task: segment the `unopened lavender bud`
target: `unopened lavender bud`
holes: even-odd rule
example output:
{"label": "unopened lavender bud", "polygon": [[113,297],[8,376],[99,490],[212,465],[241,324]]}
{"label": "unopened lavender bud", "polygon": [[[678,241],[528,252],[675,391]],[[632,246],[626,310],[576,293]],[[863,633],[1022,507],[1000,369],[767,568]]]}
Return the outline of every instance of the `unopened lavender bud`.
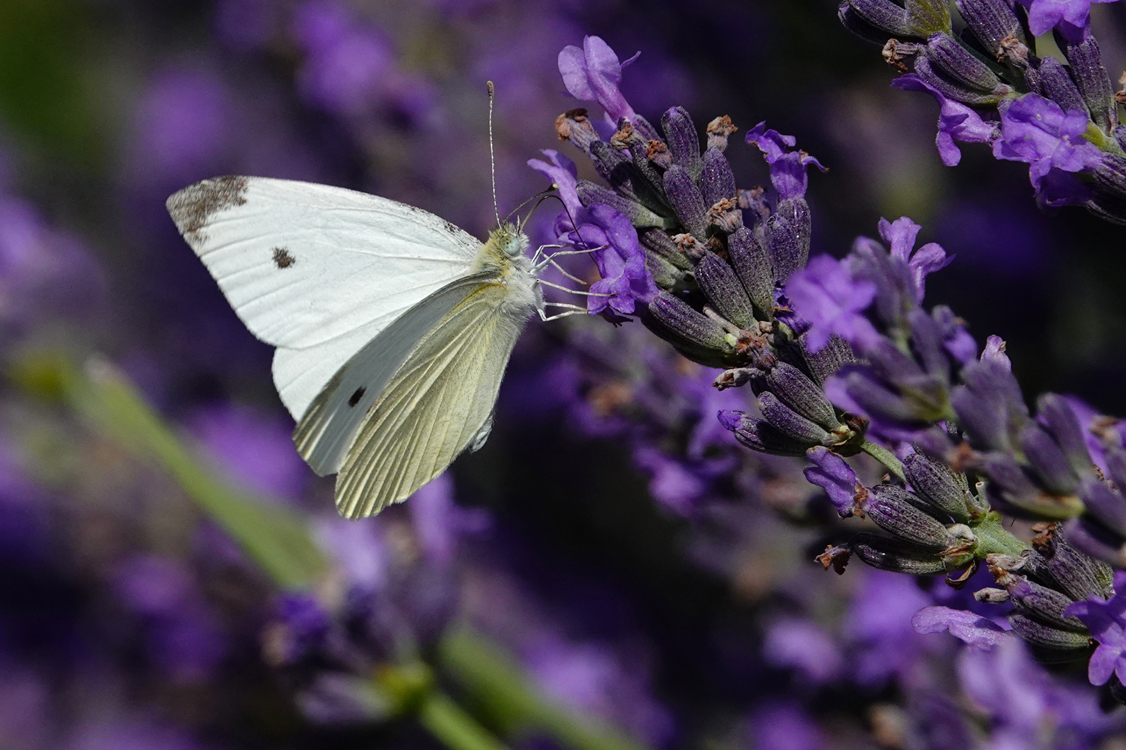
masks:
{"label": "unopened lavender bud", "polygon": [[630,121],[623,119],[619,124],[619,128],[611,137],[609,142],[611,146],[619,150],[631,149],[647,143],[636,130]]}
{"label": "unopened lavender bud", "polygon": [[556,131],[559,139],[568,141],[585,153],[589,153],[592,144],[601,140],[590,121],[586,109],[580,108],[563,113],[557,117],[555,123]]}
{"label": "unopened lavender bud", "polygon": [[792,198],[781,201],[777,207],[776,212],[768,218],[766,233],[768,250],[774,266],[776,280],[783,285],[793,272],[804,267],[808,259],[811,235],[811,220],[809,208],[804,198]]}
{"label": "unopened lavender bud", "polygon": [[1022,25],[1007,0],[956,0],[957,6],[963,18],[973,33],[991,55],[998,59],[1002,53],[1002,43],[1011,36],[1021,43],[1027,45]]}
{"label": "unopened lavender bud", "polygon": [[970,509],[967,497],[969,493],[964,474],[954,472],[944,464],[924,454],[916,453],[907,457],[904,461],[906,478],[915,492],[932,505],[960,521],[967,521],[970,517]]}
{"label": "unopened lavender bud", "polygon": [[1126,498],[1113,490],[1103,481],[1094,477],[1083,480],[1079,492],[1086,508],[1086,512],[1083,518],[1091,517],[1108,530],[1121,537],[1126,541]]}
{"label": "unopened lavender bud", "polygon": [[1080,424],[1067,399],[1056,394],[1047,393],[1037,398],[1037,416],[1047,427],[1058,446],[1064,453],[1070,465],[1078,476],[1093,476],[1093,465]]}
{"label": "unopened lavender bud", "polygon": [[706,217],[707,209],[703,196],[690,174],[683,166],[674,163],[665,173],[663,179],[664,189],[669,202],[683,225],[687,230],[701,240],[705,240],[707,223]]}
{"label": "unopened lavender bud", "polygon": [[1109,133],[1118,123],[1117,113],[1113,87],[1106,70],[1102,65],[1099,47],[1093,35],[1089,35],[1079,44],[1073,44],[1060,37],[1061,47],[1071,66],[1076,84],[1085,101],[1092,119],[1105,133]]}
{"label": "unopened lavender bud", "polygon": [[781,432],[794,440],[805,444],[807,448],[814,445],[822,445],[830,441],[830,435],[826,430],[810,420],[799,414],[781,401],[773,393],[765,392],[758,397],[758,406],[764,418]]}
{"label": "unopened lavender bud", "polygon": [[960,422],[969,436],[971,445],[980,450],[1012,451],[1016,448],[1015,444],[1020,430],[1028,420],[1028,412],[1018,383],[1004,362],[986,359],[965,367],[960,374],[965,385],[954,390],[951,401]]}
{"label": "unopened lavender bud", "polygon": [[1020,445],[1039,485],[1051,493],[1058,495],[1070,495],[1075,493],[1078,485],[1078,478],[1060,447],[1046,430],[1037,423],[1033,422],[1026,426],[1020,435]]}
{"label": "unopened lavender bud", "polygon": [[734,434],[737,440],[747,448],[759,452],[784,456],[803,456],[809,445],[793,439],[766,421],[757,419],[741,411],[720,411],[717,416],[722,425]]}
{"label": "unopened lavender bud", "polygon": [[1003,93],[983,93],[960,82],[948,79],[941,71],[936,70],[931,58],[925,55],[920,55],[913,64],[913,72],[929,85],[950,99],[972,105],[988,105],[995,104],[1001,100]]}
{"label": "unopened lavender bud", "polygon": [[674,163],[684,168],[693,180],[699,178],[703,167],[699,138],[694,123],[686,110],[682,107],[673,107],[666,111],[661,117],[661,127],[664,132]]}
{"label": "unopened lavender bud", "polygon": [[925,38],[938,33],[951,33],[951,18],[947,0],[905,0],[904,4],[908,14],[908,24],[914,35]]}
{"label": "unopened lavender bud", "polygon": [[1087,111],[1087,106],[1080,92],[1065,65],[1054,57],[1046,57],[1040,61],[1037,69],[1043,94],[1057,103],[1065,112],[1071,110]]}
{"label": "unopened lavender bud", "polygon": [[728,253],[730,262],[752,303],[765,319],[773,318],[775,278],[773,266],[765,249],[755,236],[751,229],[744,227],[737,230],[728,237]]}
{"label": "unopened lavender bud", "polygon": [[1089,514],[1069,521],[1064,526],[1069,542],[1078,550],[1091,557],[1119,567],[1126,567],[1126,544],[1121,536],[1108,530]]}
{"label": "unopened lavender bud", "polygon": [[912,544],[899,540],[868,533],[859,533],[849,542],[850,549],[866,564],[879,569],[916,575],[931,575],[945,572],[945,563],[939,553],[933,549]]}
{"label": "unopened lavender bud", "polygon": [[940,550],[946,548],[950,540],[945,526],[933,517],[904,501],[886,486],[878,486],[871,489],[867,497],[861,503],[861,509],[879,526],[899,538],[922,546]]}
{"label": "unopened lavender bud", "polygon": [[684,272],[675,266],[666,259],[654,253],[645,253],[645,265],[646,269],[652,277],[655,284],[661,289],[674,289],[684,278]]}
{"label": "unopened lavender bud", "polygon": [[598,140],[589,144],[588,153],[595,169],[601,177],[615,189],[621,192],[630,198],[637,200],[637,194],[632,183],[633,179],[640,176],[636,169],[627,157],[604,141]]}
{"label": "unopened lavender bud", "polygon": [[850,345],[836,334],[830,336],[828,343],[815,352],[810,352],[805,343],[805,334],[799,340],[804,359],[815,381],[819,386],[824,387],[826,381],[845,365],[857,362],[856,357]]}
{"label": "unopened lavender bud", "polygon": [[683,254],[666,232],[654,228],[639,232],[639,240],[646,250],[647,255],[654,254],[683,272],[689,270],[693,267],[690,259]]}
{"label": "unopened lavender bud", "polygon": [[968,49],[947,33],[939,33],[931,36],[927,43],[927,56],[935,67],[951,79],[980,93],[992,93],[1000,84],[999,79],[987,65],[972,54]]}
{"label": "unopened lavender bud", "polygon": [[848,29],[862,36],[882,44],[888,37],[906,37],[911,36],[906,9],[890,0],[847,0],[840,4],[838,14],[841,21]]}
{"label": "unopened lavender bud", "polygon": [[1071,598],[1077,601],[1086,599],[1092,596],[1105,597],[1109,578],[1109,569],[1103,564],[1081,553],[1062,540],[1058,534],[1049,542],[1049,548],[1045,554],[1046,560],[1044,567],[1048,573]]}
{"label": "unopened lavender bud", "polygon": [[664,219],[641,204],[603,186],[584,180],[579,180],[576,186],[576,192],[583,205],[589,207],[599,203],[607,205],[626,216],[634,227],[661,227],[664,223]]}
{"label": "unopened lavender bud", "polygon": [[1023,467],[1010,455],[1001,453],[990,453],[985,456],[982,467],[989,480],[987,487],[990,497],[1013,512],[1028,517],[1050,520],[1063,520],[1079,515],[1083,509],[1082,502],[1074,494],[1051,494],[1035,484],[1030,478]]}
{"label": "unopened lavender bud", "polygon": [[797,368],[784,362],[779,362],[765,374],[762,380],[763,385],[794,410],[827,430],[835,430],[841,426],[834,409],[824,394],[823,390]]}
{"label": "unopened lavender bud", "polygon": [[754,320],[752,304],[734,271],[729,264],[714,253],[706,251],[695,266],[695,276],[698,284],[714,308],[725,318],[740,328],[748,328]]}
{"label": "unopened lavender bud", "polygon": [[727,159],[719,149],[711,147],[704,154],[702,174],[700,180],[700,185],[706,204],[713,205],[722,200],[736,198],[736,185],[733,172]]}
{"label": "unopened lavender bud", "polygon": [[675,244],[679,252],[685,257],[691,260],[693,264],[701,260],[708,251],[707,245],[699,240],[695,235],[689,233],[675,234],[671,238]]}
{"label": "unopened lavender bud", "polygon": [[722,153],[726,149],[730,135],[734,134],[737,129],[729,116],[723,115],[712,120],[706,127],[707,139],[707,149],[710,150],[714,149]]}
{"label": "unopened lavender bud", "polygon": [[1085,633],[1087,629],[1080,620],[1074,617],[1065,617],[1064,612],[1074,602],[1072,598],[1058,591],[1049,588],[1020,576],[1004,573],[998,577],[998,582],[1005,587],[1014,603],[1026,614],[1047,625],[1065,630]]}
{"label": "unopened lavender bud", "polygon": [[735,351],[734,342],[721,324],[697,311],[675,296],[661,289],[648,306],[648,314],[641,319],[658,335],[671,343],[687,357],[707,366],[725,367],[732,363]]}
{"label": "unopened lavender bud", "polygon": [[1009,615],[1009,620],[1013,630],[1025,640],[1034,645],[1044,648],[1056,650],[1070,650],[1087,649],[1089,642],[1089,635],[1055,628],[1041,623],[1023,614],[1015,612]]}

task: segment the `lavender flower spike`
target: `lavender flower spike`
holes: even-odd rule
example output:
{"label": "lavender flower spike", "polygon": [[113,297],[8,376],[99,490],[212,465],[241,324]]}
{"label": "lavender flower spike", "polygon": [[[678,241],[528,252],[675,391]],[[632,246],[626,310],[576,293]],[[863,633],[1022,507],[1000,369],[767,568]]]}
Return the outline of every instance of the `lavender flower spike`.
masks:
{"label": "lavender flower spike", "polygon": [[568,45],[558,55],[558,66],[568,92],[577,99],[584,101],[597,101],[615,123],[624,118],[632,121],[636,114],[618,88],[623,68],[633,62],[640,53],[623,62],[619,62],[618,56],[602,38],[595,36],[586,36],[581,49],[573,45]]}

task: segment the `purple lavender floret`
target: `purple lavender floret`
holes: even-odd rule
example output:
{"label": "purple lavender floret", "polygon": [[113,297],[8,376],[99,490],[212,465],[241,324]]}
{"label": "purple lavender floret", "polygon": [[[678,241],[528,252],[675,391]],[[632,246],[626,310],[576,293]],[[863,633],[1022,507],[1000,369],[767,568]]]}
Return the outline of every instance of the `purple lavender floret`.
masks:
{"label": "purple lavender floret", "polygon": [[1054,28],[1059,30],[1070,42],[1080,42],[1090,34],[1090,6],[1095,3],[1115,2],[1117,0],[1020,0],[1021,4],[1029,9],[1028,16],[1029,29],[1033,35],[1040,36],[1049,32]]}
{"label": "purple lavender floret", "polygon": [[638,233],[625,215],[604,204],[596,204],[583,210],[576,216],[577,229],[565,235],[568,242],[577,247],[602,248],[591,254],[602,278],[590,287],[587,308],[589,313],[597,314],[608,310],[619,315],[634,314],[638,304],[651,302],[658,290],[646,266],[646,257],[638,242]]}
{"label": "purple lavender floret", "polygon": [[765,122],[760,122],[745,135],[746,143],[758,146],[770,168],[771,180],[780,201],[804,197],[808,186],[807,167],[814,166],[823,172],[828,170],[816,158],[803,151],[793,151],[797,141],[794,136],[783,135],[772,129],[767,129]]}
{"label": "purple lavender floret", "polygon": [[1065,112],[1054,102],[1035,94],[1026,94],[1001,109],[1001,137],[993,143],[994,156],[999,159],[1030,163],[1030,178],[1041,205],[1053,206],[1081,204],[1090,198],[1090,191],[1075,179],[1064,174],[1094,170],[1102,161],[1103,153],[1083,137],[1090,122],[1087,113],[1076,110]]}
{"label": "purple lavender floret", "polygon": [[809,449],[806,454],[812,465],[804,469],[804,475],[809,482],[824,489],[839,516],[843,518],[853,516],[856,508],[856,498],[863,489],[854,471],[841,457],[829,452],[824,446],[816,446]]}
{"label": "purple lavender floret", "polygon": [[806,267],[794,273],[786,285],[786,295],[794,311],[811,325],[804,341],[814,353],[824,347],[835,334],[860,350],[866,350],[874,345],[880,334],[863,313],[874,301],[877,291],[876,283],[853,277],[849,263],[844,260],[837,260],[827,255],[819,255],[810,260]]}
{"label": "purple lavender floret", "polygon": [[928,606],[916,612],[912,619],[912,625],[917,633],[926,634],[940,632],[948,632],[972,648],[987,650],[994,648],[1012,635],[989,619],[970,611],[953,609],[943,606]]}
{"label": "purple lavender floret", "polygon": [[1108,597],[1091,596],[1088,600],[1077,602],[1068,607],[1065,614],[1076,617],[1085,624],[1099,645],[1089,662],[1088,675],[1090,682],[1095,685],[1105,685],[1114,674],[1120,682],[1126,684],[1126,571],[1117,571],[1114,576],[1113,593]]}
{"label": "purple lavender floret", "polygon": [[623,62],[604,40],[597,36],[586,36],[582,48],[572,45],[565,47],[558,55],[558,66],[568,92],[579,101],[596,101],[615,124],[622,118],[633,120],[636,114],[618,88],[622,75],[622,69],[637,59],[640,52]]}
{"label": "purple lavender floret", "polygon": [[976,110],[960,102],[948,98],[941,92],[914,74],[909,74],[893,80],[892,85],[905,90],[926,91],[940,104],[940,113],[936,143],[940,157],[946,166],[955,166],[961,161],[961,150],[956,146],[956,142],[991,144],[1000,134],[996,123],[985,121]]}

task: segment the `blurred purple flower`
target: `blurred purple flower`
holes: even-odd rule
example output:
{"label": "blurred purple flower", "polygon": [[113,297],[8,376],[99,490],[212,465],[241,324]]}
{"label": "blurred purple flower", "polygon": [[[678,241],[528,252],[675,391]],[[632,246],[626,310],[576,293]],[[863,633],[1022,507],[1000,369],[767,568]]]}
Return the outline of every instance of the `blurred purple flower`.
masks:
{"label": "blurred purple flower", "polygon": [[1114,578],[1114,594],[1108,599],[1093,598],[1072,604],[1065,610],[1065,616],[1075,616],[1087,626],[1092,636],[1099,644],[1088,665],[1088,674],[1090,682],[1095,685],[1102,685],[1108,682],[1113,674],[1126,685],[1126,571],[1116,571]]}
{"label": "blurred purple flower", "polygon": [[1080,42],[1089,35],[1090,8],[1093,3],[1115,2],[1117,0],[1019,0],[1025,7],[1029,8],[1028,17],[1029,30],[1036,36],[1041,36],[1056,28],[1070,41],[1076,43]]}
{"label": "blurred purple flower", "polygon": [[590,287],[587,307],[589,314],[598,314],[607,311],[621,315],[634,314],[638,302],[648,303],[658,291],[645,262],[645,254],[639,244],[637,232],[625,215],[604,204],[594,204],[577,215],[578,228],[568,235],[568,241],[577,247],[602,248],[591,254],[602,278]]}
{"label": "blurred purple flower", "polygon": [[822,446],[816,446],[807,450],[806,454],[812,465],[804,469],[804,475],[809,482],[824,489],[840,517],[845,518],[854,515],[857,494],[863,490],[854,471],[843,459]]}
{"label": "blurred purple flower", "polygon": [[796,144],[796,137],[784,135],[774,130],[767,130],[763,121],[746,133],[745,139],[748,144],[756,145],[763,154],[765,160],[769,165],[772,183],[778,194],[779,201],[803,197],[808,187],[807,166],[815,166],[823,172],[828,171],[817,159],[803,151],[790,151]]}
{"label": "blurred purple flower", "polygon": [[368,112],[391,79],[395,62],[390,43],[380,30],[356,20],[347,6],[333,0],[308,0],[295,9],[292,22],[293,33],[306,56],[299,73],[298,85],[304,96],[312,103],[338,115],[359,117]]}
{"label": "blurred purple flower", "polygon": [[1095,170],[1102,158],[1102,152],[1083,137],[1090,123],[1088,113],[1078,110],[1065,112],[1053,101],[1032,93],[1022,96],[1001,109],[1001,137],[993,144],[994,156],[999,159],[1030,163],[1030,178],[1040,205],[1055,206],[1081,204],[1089,197],[1089,190],[1069,173]]}
{"label": "blurred purple flower", "polygon": [[199,591],[192,573],[183,565],[173,560],[152,555],[138,554],[118,564],[112,583],[119,599],[141,618],[148,653],[153,662],[176,680],[199,681],[210,678],[228,652],[227,637],[219,620]]}
{"label": "blurred purple flower", "polygon": [[862,314],[874,301],[877,289],[875,284],[866,280],[854,280],[848,261],[837,260],[827,255],[819,255],[810,260],[806,267],[795,272],[786,284],[786,295],[796,313],[809,322],[810,328],[806,336],[806,344],[813,351],[818,351],[828,343],[831,336],[835,334],[862,350],[874,344],[880,337],[872,323]]}
{"label": "blurred purple flower", "polygon": [[233,49],[244,52],[264,48],[280,26],[282,5],[268,0],[219,0],[214,11],[214,23],[216,34]]}
{"label": "blurred purple flower", "polygon": [[201,409],[188,420],[189,430],[202,443],[210,457],[218,464],[239,484],[270,499],[293,500],[309,482],[310,472],[293,447],[290,424],[280,417],[268,416],[245,406],[224,404]]}
{"label": "blurred purple flower", "polygon": [[488,530],[492,521],[485,509],[471,509],[458,506],[454,499],[452,476],[447,472],[420,489],[412,496],[407,504],[415,532],[423,551],[430,563],[442,568],[450,564],[456,554],[458,538],[464,535],[478,535]]}
{"label": "blurred purple flower", "polygon": [[892,85],[905,90],[926,91],[940,104],[940,114],[936,143],[941,159],[946,166],[954,166],[960,162],[961,152],[954,142],[991,144],[999,135],[998,126],[994,123],[988,123],[973,109],[962,103],[948,99],[939,91],[914,74],[909,74],[893,80]]}
{"label": "blurred purple flower", "polygon": [[911,620],[914,614],[932,602],[910,576],[875,570],[865,569],[861,586],[855,595],[843,631],[852,646],[845,651],[852,656],[855,665],[852,671],[855,682],[865,688],[880,688],[896,677],[903,678],[913,670],[920,654],[924,652],[925,642],[912,627]]}
{"label": "blurred purple flower", "polygon": [[830,684],[840,677],[845,664],[837,642],[831,635],[810,621],[796,618],[788,618],[773,623],[766,629],[763,645],[763,657],[766,662],[776,667],[793,669],[807,686],[820,686]]}
{"label": "blurred purple flower", "polygon": [[108,718],[79,728],[65,746],[65,750],[204,750],[210,746],[202,743],[183,730],[166,723],[161,723],[145,718]]}
{"label": "blurred purple flower", "polygon": [[791,702],[768,701],[757,708],[750,718],[750,730],[755,750],[820,750],[826,746],[818,726],[802,709],[798,704]]}
{"label": "blurred purple flower", "polygon": [[146,184],[162,181],[180,183],[200,178],[218,167],[235,144],[235,135],[239,132],[229,90],[220,78],[201,66],[165,69],[149,81],[137,105],[129,148],[133,170],[143,174]]}
{"label": "blurred purple flower", "polygon": [[622,118],[633,120],[635,113],[618,88],[622,75],[622,69],[634,61],[640,53],[623,62],[619,62],[619,58],[604,40],[596,36],[586,36],[582,48],[569,44],[558,55],[558,67],[568,92],[579,101],[597,101],[616,124]]}

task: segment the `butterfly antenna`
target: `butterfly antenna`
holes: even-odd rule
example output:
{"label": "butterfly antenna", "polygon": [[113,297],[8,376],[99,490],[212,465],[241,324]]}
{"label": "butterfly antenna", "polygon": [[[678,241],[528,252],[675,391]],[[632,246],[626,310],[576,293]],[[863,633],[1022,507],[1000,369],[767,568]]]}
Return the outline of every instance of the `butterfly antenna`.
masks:
{"label": "butterfly antenna", "polygon": [[498,228],[501,224],[497,197],[496,182],[495,159],[495,152],[493,132],[493,116],[495,89],[494,85],[492,81],[487,81],[487,85],[489,105],[488,124],[492,190],[494,205],[494,212],[497,222]]}

